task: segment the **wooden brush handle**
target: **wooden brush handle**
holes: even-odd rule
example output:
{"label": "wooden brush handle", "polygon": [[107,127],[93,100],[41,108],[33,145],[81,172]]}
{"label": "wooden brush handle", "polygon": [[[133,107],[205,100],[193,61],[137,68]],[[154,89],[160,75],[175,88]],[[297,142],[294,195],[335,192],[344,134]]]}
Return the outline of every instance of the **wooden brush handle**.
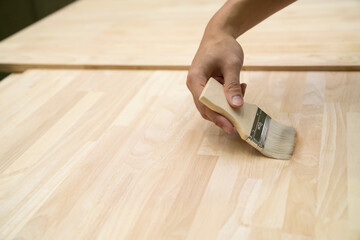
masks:
{"label": "wooden brush handle", "polygon": [[244,103],[241,108],[233,108],[229,105],[225,96],[224,89],[223,85],[216,80],[212,78],[210,78],[205,87],[199,99],[202,103],[212,110],[222,115],[228,119],[234,126],[237,130],[242,139],[246,140],[250,134],[253,124],[258,107],[254,104]]}

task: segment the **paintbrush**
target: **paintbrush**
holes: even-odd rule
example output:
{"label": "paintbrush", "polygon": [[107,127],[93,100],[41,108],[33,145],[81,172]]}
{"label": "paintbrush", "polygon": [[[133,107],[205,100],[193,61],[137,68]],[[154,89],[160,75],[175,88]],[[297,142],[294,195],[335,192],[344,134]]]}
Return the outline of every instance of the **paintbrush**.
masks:
{"label": "paintbrush", "polygon": [[231,122],[239,133],[240,137],[267,157],[279,159],[290,159],[294,148],[296,132],[294,128],[281,124],[273,119],[256,105],[247,103],[244,103],[241,108],[232,108],[228,103],[225,96],[223,85],[211,77],[207,83],[199,99],[202,103],[212,110],[222,115],[231,121]]}

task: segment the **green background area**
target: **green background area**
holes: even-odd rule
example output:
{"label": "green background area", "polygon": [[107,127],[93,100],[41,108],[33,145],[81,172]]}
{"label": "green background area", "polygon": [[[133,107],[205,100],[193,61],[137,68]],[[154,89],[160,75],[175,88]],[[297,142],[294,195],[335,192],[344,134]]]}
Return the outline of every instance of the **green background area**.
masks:
{"label": "green background area", "polygon": [[[76,0],[0,0],[0,41],[8,37],[22,29],[43,18],[70,3]],[[0,80],[7,76],[9,73],[0,73]]]}

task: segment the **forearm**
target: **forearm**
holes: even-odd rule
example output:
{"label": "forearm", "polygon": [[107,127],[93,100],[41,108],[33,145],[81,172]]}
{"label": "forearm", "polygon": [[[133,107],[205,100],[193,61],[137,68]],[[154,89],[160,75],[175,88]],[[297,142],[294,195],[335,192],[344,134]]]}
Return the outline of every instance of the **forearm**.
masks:
{"label": "forearm", "polygon": [[297,0],[228,0],[219,10],[212,18],[206,28],[205,33],[215,34],[224,33],[232,36],[236,38],[262,21],[271,15],[275,13],[290,4]]}

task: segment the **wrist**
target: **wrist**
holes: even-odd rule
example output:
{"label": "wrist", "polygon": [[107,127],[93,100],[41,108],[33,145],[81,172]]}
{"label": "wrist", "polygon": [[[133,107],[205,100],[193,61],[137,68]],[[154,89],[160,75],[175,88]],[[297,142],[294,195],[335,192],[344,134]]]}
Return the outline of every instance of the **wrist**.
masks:
{"label": "wrist", "polygon": [[215,40],[221,41],[225,39],[232,39],[236,40],[236,37],[234,33],[225,28],[220,24],[215,22],[210,21],[205,30],[203,37],[203,41],[217,41]]}
{"label": "wrist", "polygon": [[206,28],[206,32],[207,32],[231,36],[236,39],[243,33],[247,31],[249,28],[247,19],[248,21],[247,13],[244,13],[244,8],[246,8],[245,4],[246,0],[228,0],[210,20]]}

